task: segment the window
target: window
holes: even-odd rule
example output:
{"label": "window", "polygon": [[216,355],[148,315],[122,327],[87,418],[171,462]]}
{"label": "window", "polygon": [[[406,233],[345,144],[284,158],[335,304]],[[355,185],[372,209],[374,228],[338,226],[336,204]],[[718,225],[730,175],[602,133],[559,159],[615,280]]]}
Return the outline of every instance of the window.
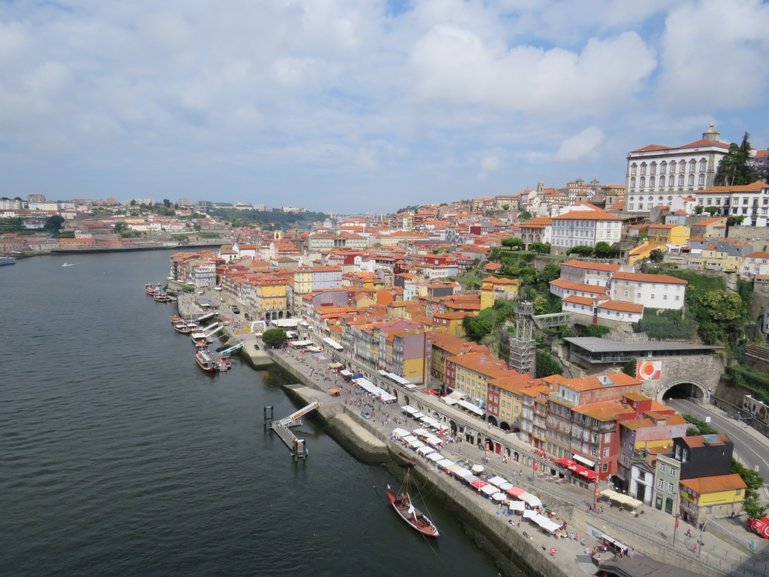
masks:
{"label": "window", "polygon": [[664,480],[662,479],[658,479],[657,482],[657,486],[659,489],[663,489],[664,487]]}
{"label": "window", "polygon": [[674,486],[672,482],[668,482],[668,486],[667,491],[670,493],[672,493],[674,489]]}
{"label": "window", "polygon": [[637,172],[637,164],[633,163],[631,166],[631,172],[630,170],[631,176],[635,176]]}
{"label": "window", "polygon": [[603,449],[603,456],[604,458],[609,457],[610,451],[610,447],[609,449],[608,447]]}
{"label": "window", "polygon": [[705,184],[705,175],[704,173],[700,173],[699,175],[698,182],[698,186],[703,187]]}
{"label": "window", "polygon": [[659,185],[662,189],[665,185],[665,177],[664,175],[659,177]]}
{"label": "window", "polygon": [[640,169],[640,174],[642,175],[646,175],[646,172],[647,166],[645,162],[641,164]]}
{"label": "window", "polygon": [[678,181],[678,185],[679,187],[683,187],[684,183],[684,176],[683,174],[679,174]]}
{"label": "window", "polygon": [[666,467],[665,464],[661,463],[659,465],[659,469],[660,473],[664,473],[666,471]]}
{"label": "window", "polygon": [[694,174],[689,174],[688,179],[688,185],[689,187],[693,187],[694,185]]}

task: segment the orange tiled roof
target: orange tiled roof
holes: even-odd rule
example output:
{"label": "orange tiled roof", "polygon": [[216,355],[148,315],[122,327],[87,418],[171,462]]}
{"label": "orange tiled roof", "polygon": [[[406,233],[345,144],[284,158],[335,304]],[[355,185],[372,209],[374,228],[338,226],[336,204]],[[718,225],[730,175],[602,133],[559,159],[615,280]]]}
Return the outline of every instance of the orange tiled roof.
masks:
{"label": "orange tiled roof", "polygon": [[698,495],[737,490],[745,490],[747,486],[740,475],[736,473],[731,474],[703,477],[691,479],[681,480],[680,483],[691,490]]}
{"label": "orange tiled roof", "polygon": [[622,272],[618,272],[613,276],[613,280],[624,280],[636,282],[643,282],[663,284],[672,284],[687,285],[688,281],[667,275],[661,275],[638,273]]}
{"label": "orange tiled roof", "polygon": [[604,286],[589,285],[558,278],[548,283],[552,286],[566,290],[585,292],[596,294],[605,294],[606,290]]}
{"label": "orange tiled roof", "polygon": [[562,263],[561,266],[568,266],[585,270],[595,270],[609,272],[615,272],[620,270],[620,266],[606,263],[593,263],[572,259]]}

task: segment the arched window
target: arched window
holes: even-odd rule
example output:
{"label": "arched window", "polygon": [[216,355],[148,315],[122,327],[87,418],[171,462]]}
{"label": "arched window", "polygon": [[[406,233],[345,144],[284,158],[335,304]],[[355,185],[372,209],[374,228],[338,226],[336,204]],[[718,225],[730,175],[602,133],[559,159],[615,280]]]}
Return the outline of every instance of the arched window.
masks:
{"label": "arched window", "polygon": [[640,169],[640,174],[642,175],[646,175],[647,165],[645,162],[641,164]]}
{"label": "arched window", "polygon": [[671,174],[675,174],[677,165],[675,161],[672,161],[669,166],[669,173]]}
{"label": "arched window", "polygon": [[685,173],[686,169],[686,165],[685,161],[681,160],[679,163],[678,170],[679,173]]}
{"label": "arched window", "polygon": [[667,170],[667,161],[663,161],[660,165],[660,174],[666,174]]}
{"label": "arched window", "polygon": [[[650,176],[649,181],[649,187],[653,189],[655,186],[655,176]],[[655,166],[654,168],[656,168]]]}
{"label": "arched window", "polygon": [[[643,176],[641,176],[640,179],[640,187],[641,189],[645,189],[646,183],[646,178]],[[643,170],[643,165],[642,168]]]}
{"label": "arched window", "polygon": [[701,172],[705,172],[707,168],[707,160],[704,158],[699,161],[699,171]]}
{"label": "arched window", "polygon": [[[655,176],[657,168],[657,164],[656,162],[652,162],[650,165],[650,174]],[[653,185],[654,184],[650,185],[653,186]]]}
{"label": "arched window", "polygon": [[631,170],[630,172],[631,176],[635,176],[637,172],[637,165],[638,164],[634,163],[632,164],[631,165]]}
{"label": "arched window", "polygon": [[689,174],[688,177],[688,185],[689,187],[693,187],[694,185],[694,174]]}
{"label": "arched window", "polygon": [[661,175],[659,179],[659,184],[660,188],[664,188],[665,186],[665,176],[663,175]]}
{"label": "arched window", "polygon": [[631,177],[630,181],[630,185],[631,189],[635,189],[636,187],[636,177]]}
{"label": "arched window", "polygon": [[704,187],[705,185],[705,175],[704,173],[700,173],[698,179],[698,186],[700,187]]}
{"label": "arched window", "polygon": [[684,176],[683,174],[679,174],[678,179],[678,185],[681,189],[684,185]]}
{"label": "arched window", "polygon": [[689,172],[694,173],[696,170],[696,161],[693,159],[692,158],[689,162]]}

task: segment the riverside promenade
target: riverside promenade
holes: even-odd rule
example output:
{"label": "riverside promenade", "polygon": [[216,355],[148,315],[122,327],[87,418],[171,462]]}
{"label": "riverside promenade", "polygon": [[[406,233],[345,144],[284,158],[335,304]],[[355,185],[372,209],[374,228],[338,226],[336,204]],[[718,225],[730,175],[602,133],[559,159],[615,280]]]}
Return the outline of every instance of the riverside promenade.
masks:
{"label": "riverside promenade", "polygon": [[[371,370],[334,351],[312,354],[286,348],[270,352],[281,365],[285,365],[307,385],[321,391],[322,403],[341,405],[344,411],[369,431],[374,431],[381,440],[389,441],[394,428],[416,429],[421,425],[406,416],[400,407],[408,404],[444,423],[452,421],[479,429],[493,437],[504,437],[509,445],[516,448],[518,460],[490,452],[457,436],[439,451],[447,458],[484,466],[489,476],[498,475],[540,497],[557,520],[565,521],[569,539],[556,539],[517,517],[507,517],[497,505],[462,485],[476,507],[493,519],[507,521],[509,527],[527,538],[531,545],[566,575],[582,574],[593,575],[596,570],[586,553],[600,542],[592,535],[604,533],[624,543],[640,554],[702,574],[721,576],[732,575],[769,576],[769,549],[756,538],[757,554],[735,546],[718,536],[681,522],[676,531],[674,518],[645,505],[635,513],[600,500],[593,512],[593,491],[569,482],[570,474],[567,470],[564,476],[550,474],[554,465],[542,463],[542,457],[533,453],[532,448],[512,434],[506,433],[441,402],[437,397],[419,392],[403,390],[393,382],[384,382]],[[347,382],[327,367],[332,357],[349,364],[351,369],[365,371],[369,379],[397,396],[398,402],[387,405],[365,394],[359,387]],[[444,479],[448,476],[426,460],[400,445],[400,452],[415,457],[420,468],[431,475]],[[325,394],[329,387],[340,388],[339,398]],[[365,420],[360,413],[365,410],[372,416]],[[536,474],[531,465],[541,463]],[[449,480],[460,487],[459,480]]]}

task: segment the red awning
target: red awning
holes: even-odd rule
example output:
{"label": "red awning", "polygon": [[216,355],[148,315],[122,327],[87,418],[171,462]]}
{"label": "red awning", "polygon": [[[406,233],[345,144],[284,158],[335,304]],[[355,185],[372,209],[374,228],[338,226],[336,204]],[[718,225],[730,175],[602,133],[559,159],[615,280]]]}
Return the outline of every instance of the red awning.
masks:
{"label": "red awning", "polygon": [[471,482],[471,485],[479,489],[489,484],[481,479],[477,479],[477,480]]}
{"label": "red awning", "polygon": [[554,463],[567,468],[576,463],[571,459],[567,458],[560,458],[553,461]]}
{"label": "red awning", "polygon": [[513,487],[509,488],[505,491],[512,496],[517,498],[525,492],[525,489],[518,487]]}

